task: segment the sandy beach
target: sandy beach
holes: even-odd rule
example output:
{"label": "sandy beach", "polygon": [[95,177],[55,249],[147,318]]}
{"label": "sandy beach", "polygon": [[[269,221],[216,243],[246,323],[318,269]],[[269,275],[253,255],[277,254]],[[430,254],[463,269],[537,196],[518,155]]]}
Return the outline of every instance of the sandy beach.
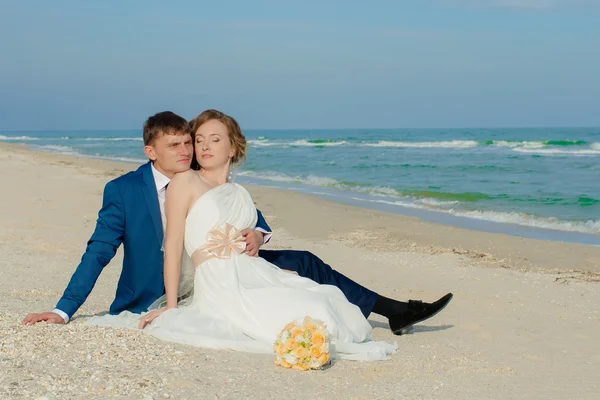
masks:
{"label": "sandy beach", "polygon": [[164,342],[142,333],[82,326],[87,317],[107,310],[113,299],[122,261],[121,250],[101,275],[89,299],[67,326],[40,324],[26,328],[20,322],[28,313],[48,311],[55,306],[79,261],[95,225],[105,183],[138,165],[27,150],[25,146],[0,143],[2,202],[0,222],[0,399],[35,398],[82,399],[221,399],[225,398],[438,399],[596,399],[599,395],[600,346],[596,335],[600,332],[600,247],[544,241],[472,231],[424,222],[414,218],[352,207],[289,191],[258,187],[248,187],[275,234],[265,248],[308,250],[353,279],[387,297],[432,301],[450,291],[456,297],[441,314],[416,326],[411,334],[396,337],[389,331],[386,319],[371,315],[375,339],[398,342],[399,351],[388,361],[370,363],[339,361],[324,371],[298,372],[274,366],[272,356],[216,351]]}

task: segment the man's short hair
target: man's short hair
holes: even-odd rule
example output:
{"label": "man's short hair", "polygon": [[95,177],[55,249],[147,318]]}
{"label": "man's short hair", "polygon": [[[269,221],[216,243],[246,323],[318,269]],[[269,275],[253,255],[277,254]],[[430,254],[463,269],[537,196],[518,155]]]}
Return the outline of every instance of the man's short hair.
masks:
{"label": "man's short hair", "polygon": [[173,135],[191,134],[191,129],[186,119],[170,111],[163,111],[165,112],[160,112],[148,118],[145,122],[143,128],[143,135],[144,145],[150,145],[159,137],[166,134]]}

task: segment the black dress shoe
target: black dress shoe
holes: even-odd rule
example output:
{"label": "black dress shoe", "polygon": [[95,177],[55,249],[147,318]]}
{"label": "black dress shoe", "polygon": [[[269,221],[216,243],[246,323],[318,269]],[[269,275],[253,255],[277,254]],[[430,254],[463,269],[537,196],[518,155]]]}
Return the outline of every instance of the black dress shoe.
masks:
{"label": "black dress shoe", "polygon": [[395,335],[401,335],[406,333],[411,330],[412,325],[423,321],[434,316],[442,310],[449,303],[453,296],[453,293],[449,293],[433,303],[426,303],[416,300],[408,300],[408,310],[406,311],[395,315],[389,318],[389,322],[390,328]]}

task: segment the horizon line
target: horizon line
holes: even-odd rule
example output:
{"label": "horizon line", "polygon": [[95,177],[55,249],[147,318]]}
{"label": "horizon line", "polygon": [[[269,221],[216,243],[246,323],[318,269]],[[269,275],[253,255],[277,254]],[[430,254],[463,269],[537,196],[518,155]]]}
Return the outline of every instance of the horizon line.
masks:
{"label": "horizon line", "polygon": [[[369,127],[343,128],[339,127],[327,128],[250,128],[241,129],[244,131],[312,131],[341,130],[392,130],[396,129],[401,130],[425,130],[448,129],[452,130],[463,129],[480,129],[484,130],[499,129],[596,129],[600,129],[600,124],[598,125],[565,125],[547,126],[539,125],[507,126],[498,126],[494,127],[478,126],[446,127],[441,126],[435,127]],[[18,130],[0,128],[0,133],[19,132],[62,132],[101,131],[110,132],[114,131],[137,130],[142,131],[142,128],[113,128],[109,129],[103,128],[95,129],[97,128],[53,129],[16,129]]]}

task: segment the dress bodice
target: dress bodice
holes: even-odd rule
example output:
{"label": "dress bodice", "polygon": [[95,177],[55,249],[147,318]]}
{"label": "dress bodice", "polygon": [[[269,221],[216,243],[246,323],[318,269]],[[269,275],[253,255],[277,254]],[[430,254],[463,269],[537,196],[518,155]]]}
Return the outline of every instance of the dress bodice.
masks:
{"label": "dress bodice", "polygon": [[185,224],[185,237],[184,241],[186,251],[190,256],[199,248],[206,244],[208,233],[215,229],[224,229],[226,223],[240,230],[254,228],[257,222],[257,212],[252,198],[248,191],[240,185],[235,183],[225,183],[207,191],[195,201],[188,213]]}

